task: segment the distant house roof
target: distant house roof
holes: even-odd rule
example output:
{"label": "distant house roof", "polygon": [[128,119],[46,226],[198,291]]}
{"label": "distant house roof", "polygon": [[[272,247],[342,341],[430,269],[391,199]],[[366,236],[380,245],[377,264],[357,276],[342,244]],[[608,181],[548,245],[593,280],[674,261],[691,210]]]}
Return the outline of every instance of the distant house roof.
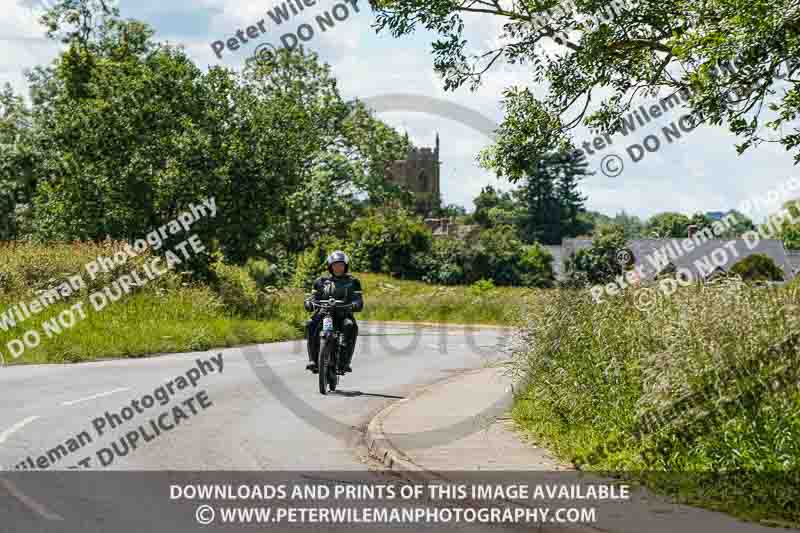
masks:
{"label": "distant house roof", "polygon": [[742,239],[725,240],[711,239],[687,252],[680,244],[687,239],[636,239],[629,242],[628,246],[634,256],[635,266],[643,265],[644,279],[652,279],[658,274],[657,266],[665,262],[661,257],[672,263],[677,270],[688,269],[696,279],[704,279],[704,270],[700,265],[706,265],[705,273],[718,267],[727,272],[740,260],[754,254],[763,254],[771,258],[779,268],[783,269],[786,282],[794,277],[795,272],[781,240],[763,239],[753,245]]}
{"label": "distant house roof", "polygon": [[[800,251],[786,251],[781,240],[771,239],[762,239],[753,245],[742,239],[725,240],[711,239],[699,245],[693,240],[694,248],[687,252],[682,246],[684,239],[633,239],[626,244],[634,256],[634,265],[642,266],[643,280],[652,280],[670,264],[677,270],[688,269],[696,279],[703,279],[707,272],[720,269],[727,272],[740,260],[754,254],[763,254],[771,258],[784,273],[785,281],[793,279],[796,273],[800,273]],[[563,239],[561,249],[561,272],[565,262],[579,250],[591,247],[593,239]],[[721,248],[720,252],[714,251]]]}

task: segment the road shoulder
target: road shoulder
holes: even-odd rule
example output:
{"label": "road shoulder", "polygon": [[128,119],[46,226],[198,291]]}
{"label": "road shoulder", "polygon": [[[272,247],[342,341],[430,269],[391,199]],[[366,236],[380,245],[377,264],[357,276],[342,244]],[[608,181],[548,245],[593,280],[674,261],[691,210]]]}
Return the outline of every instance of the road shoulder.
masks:
{"label": "road shoulder", "polygon": [[[537,483],[562,484],[619,484],[619,480],[609,479],[593,473],[577,471],[573,466],[559,461],[547,450],[527,441],[517,432],[506,412],[496,410],[496,416],[482,420],[474,415],[485,411],[487,406],[508,395],[513,380],[502,366],[494,366],[465,372],[436,383],[418,389],[407,398],[390,404],[379,412],[368,425],[366,439],[370,457],[385,469],[414,481],[449,482],[448,472],[507,472],[513,480],[515,473],[523,473],[526,480],[538,479]],[[672,502],[641,487],[630,486],[630,499],[622,501],[597,502],[598,522],[591,525],[542,525],[540,533],[553,531],[633,533],[671,533],[675,531],[706,533],[729,532],[769,532],[775,530],[760,524],[744,522],[726,514]],[[466,432],[462,429],[454,439],[436,438],[436,428],[450,428],[455,422],[469,418],[474,430]],[[529,503],[504,499],[501,505],[530,507]]]}

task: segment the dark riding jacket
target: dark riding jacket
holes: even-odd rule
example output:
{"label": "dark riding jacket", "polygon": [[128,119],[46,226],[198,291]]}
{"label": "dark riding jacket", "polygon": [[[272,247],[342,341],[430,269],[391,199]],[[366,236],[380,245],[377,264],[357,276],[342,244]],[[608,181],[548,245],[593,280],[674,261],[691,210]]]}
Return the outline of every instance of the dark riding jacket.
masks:
{"label": "dark riding jacket", "polygon": [[[349,274],[345,274],[339,277],[332,275],[320,277],[314,283],[312,287],[312,295],[310,299],[317,301],[324,300],[332,297],[347,303],[353,304],[352,312],[360,312],[363,308],[363,301],[361,284],[358,279]],[[346,316],[352,314],[347,310],[342,310]]]}

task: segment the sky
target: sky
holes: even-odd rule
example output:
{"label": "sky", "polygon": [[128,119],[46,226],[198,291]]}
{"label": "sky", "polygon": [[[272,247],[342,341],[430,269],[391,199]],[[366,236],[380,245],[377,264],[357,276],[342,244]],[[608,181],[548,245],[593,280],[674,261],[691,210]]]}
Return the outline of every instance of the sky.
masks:
{"label": "sky", "polygon": [[[303,46],[316,52],[330,66],[344,98],[369,98],[391,93],[408,93],[463,105],[497,123],[503,122],[502,93],[508,86],[530,86],[537,96],[545,94],[546,88],[532,84],[524,67],[503,64],[495,67],[476,92],[465,86],[455,91],[444,91],[444,84],[434,70],[431,45],[436,36],[422,29],[399,39],[373,29],[375,18],[366,0],[357,0],[357,13],[350,2],[335,0],[306,0],[305,10],[277,26],[266,13],[285,2],[228,0],[118,0],[122,16],[144,21],[156,30],[156,39],[184,46],[188,55],[202,68],[221,64],[238,70],[261,42],[280,47],[282,35],[296,32],[299,24],[310,24],[315,33]],[[612,135],[610,144],[587,158],[595,174],[584,179],[580,190],[588,197],[586,207],[612,216],[622,211],[642,217],[669,210],[687,213],[729,210],[782,185],[789,179],[800,175],[791,154],[776,143],[767,143],[738,157],[734,147],[738,139],[722,126],[702,126],[681,130],[677,120],[688,111],[675,108],[627,135]],[[437,131],[441,139],[441,189],[444,203],[458,204],[472,210],[474,198],[486,184],[508,191],[514,186],[478,166],[476,155],[493,141],[486,134],[456,120],[443,117],[428,108],[420,111],[383,111],[376,116],[401,131],[406,131],[416,146],[433,146]],[[18,93],[28,94],[25,70],[51,61],[60,51],[60,44],[47,40],[37,20],[43,9],[54,0],[0,0],[3,16],[0,20],[0,40],[5,50],[0,57],[0,84],[10,83]],[[498,17],[477,14],[466,19],[466,35],[474,51],[487,51],[499,42],[502,22]],[[210,45],[216,41],[226,41],[262,20],[265,31],[236,50],[223,49],[219,59]],[[649,135],[648,145],[653,150],[634,163],[626,147],[641,143]],[[751,215],[757,223],[780,206],[760,203]],[[572,133],[577,146],[598,136],[581,127]],[[322,31],[315,17],[329,14],[335,25]],[[662,130],[665,126],[681,133],[681,137],[668,140]],[[601,167],[613,176],[623,163],[624,168],[615,178],[602,174]],[[649,108],[653,98],[641,101]],[[642,151],[631,147],[630,152],[637,155]]]}

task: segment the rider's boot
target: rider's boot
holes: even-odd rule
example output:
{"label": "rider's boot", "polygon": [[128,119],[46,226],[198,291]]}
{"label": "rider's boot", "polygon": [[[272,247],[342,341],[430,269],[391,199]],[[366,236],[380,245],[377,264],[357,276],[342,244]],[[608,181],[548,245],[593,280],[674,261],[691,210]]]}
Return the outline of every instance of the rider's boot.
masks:
{"label": "rider's boot", "polygon": [[354,348],[355,347],[351,345],[346,351],[345,357],[341,365],[341,369],[342,373],[352,372],[351,364]]}

